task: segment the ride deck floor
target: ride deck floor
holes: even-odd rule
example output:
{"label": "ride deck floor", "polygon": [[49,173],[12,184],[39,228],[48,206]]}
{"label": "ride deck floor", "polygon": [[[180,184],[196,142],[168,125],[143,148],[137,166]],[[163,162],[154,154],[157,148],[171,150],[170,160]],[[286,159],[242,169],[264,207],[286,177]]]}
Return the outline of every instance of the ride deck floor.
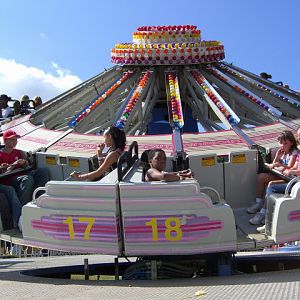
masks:
{"label": "ride deck floor", "polygon": [[[66,267],[77,265],[84,265],[84,259],[88,259],[89,264],[114,263],[114,257],[101,255],[80,255],[78,256],[44,257],[16,258],[0,260],[0,282],[2,299],[28,299],[32,300],[39,299],[98,299],[115,300],[119,299],[126,300],[152,300],[156,299],[163,300],[188,300],[197,299],[210,300],[219,299],[234,300],[238,299],[251,300],[263,299],[268,300],[299,299],[300,281],[300,269],[246,274],[239,274],[232,276],[217,276],[193,278],[183,278],[159,280],[121,280],[117,281],[111,280],[74,280],[55,278],[35,277],[22,274],[22,271],[47,268]],[[259,255],[259,251],[254,254]],[[248,251],[247,255],[252,254]]]}
{"label": "ride deck floor", "polygon": [[238,209],[233,209],[234,213],[237,230],[237,238],[238,250],[251,250],[261,249],[273,245],[274,241],[272,240],[265,234],[258,233],[256,229],[260,225],[253,225],[248,222],[252,215],[247,213],[246,208],[236,208]]}

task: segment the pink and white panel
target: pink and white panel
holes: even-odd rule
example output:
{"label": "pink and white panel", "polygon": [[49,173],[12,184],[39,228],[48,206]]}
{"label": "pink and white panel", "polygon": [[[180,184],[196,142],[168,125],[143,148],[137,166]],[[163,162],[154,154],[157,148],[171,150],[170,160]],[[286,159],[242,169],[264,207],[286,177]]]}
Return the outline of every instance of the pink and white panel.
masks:
{"label": "pink and white panel", "polygon": [[199,186],[196,181],[192,180],[190,182],[164,183],[143,183],[134,185],[123,183],[120,184],[120,191],[124,237],[125,255],[175,255],[195,254],[207,252],[233,251],[236,247],[236,243],[234,219],[231,209],[227,206],[221,206],[216,209],[208,196],[199,192]]}

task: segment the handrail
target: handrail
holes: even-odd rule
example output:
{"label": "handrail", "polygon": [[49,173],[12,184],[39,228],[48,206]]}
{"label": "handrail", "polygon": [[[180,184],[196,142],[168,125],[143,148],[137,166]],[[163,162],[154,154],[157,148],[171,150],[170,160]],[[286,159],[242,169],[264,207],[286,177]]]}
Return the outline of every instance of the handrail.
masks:
{"label": "handrail", "polygon": [[[117,163],[118,176],[118,180],[119,182],[122,181],[123,177],[132,166],[134,162],[138,159],[138,145],[136,141],[133,141],[130,146],[129,145],[128,151],[123,152],[120,156]],[[123,165],[126,161],[126,165],[123,169]],[[134,149],[134,153],[133,155],[133,151]]]}
{"label": "handrail", "polygon": [[[127,169],[128,165],[129,157],[129,153],[128,151],[124,151],[120,156],[118,160],[117,165],[118,180],[119,182],[122,181],[125,169]],[[123,165],[126,161],[127,165],[123,170]]]}
{"label": "handrail", "polygon": [[[138,159],[138,143],[135,141],[133,141],[129,147],[128,151],[134,161]],[[132,157],[132,152],[134,149],[134,154]]]}
{"label": "handrail", "polygon": [[200,187],[200,191],[203,192],[208,191],[212,191],[216,196],[217,197],[217,201],[214,202],[213,199],[211,199],[214,205],[215,204],[222,203],[221,197],[218,191],[215,189],[211,187],[203,186],[205,187]]}
{"label": "handrail", "polygon": [[285,190],[285,194],[284,197],[288,197],[289,195],[290,190],[295,182],[299,181],[300,183],[300,176],[298,177],[296,177],[289,181],[287,185]]}
{"label": "handrail", "polygon": [[46,188],[44,187],[39,187],[35,189],[32,196],[32,203],[34,203],[35,204],[37,199],[36,196],[39,191],[46,191]]}
{"label": "handrail", "polygon": [[[123,177],[128,171],[132,166],[134,163],[138,158],[138,145],[136,141],[133,141],[130,146],[129,145],[128,151],[123,152],[120,156],[117,163],[118,181],[118,182],[122,181]],[[118,196],[118,207],[120,216],[119,220],[120,232],[124,232],[123,220],[122,213],[122,205],[120,196]],[[124,255],[124,250],[125,248],[124,237],[122,233],[121,237],[121,241],[120,241],[122,246],[121,249],[122,255]],[[123,169],[123,165],[126,161],[126,165]],[[134,156],[133,153],[133,149],[134,151]]]}

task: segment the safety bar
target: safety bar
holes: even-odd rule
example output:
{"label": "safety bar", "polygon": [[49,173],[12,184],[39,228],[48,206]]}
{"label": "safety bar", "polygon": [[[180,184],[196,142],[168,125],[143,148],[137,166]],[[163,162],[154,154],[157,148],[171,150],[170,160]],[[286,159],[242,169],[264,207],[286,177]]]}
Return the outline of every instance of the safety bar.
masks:
{"label": "safety bar", "polygon": [[[221,197],[218,191],[215,189],[211,187],[200,187],[200,191],[204,193],[207,193],[208,191],[213,192],[213,195],[214,193],[216,197],[215,197],[212,199],[213,204],[223,203],[223,200],[222,202]],[[217,201],[213,201],[215,198],[216,200]]]}
{"label": "safety bar", "polygon": [[[122,181],[123,177],[132,166],[134,162],[138,159],[138,145],[136,141],[133,141],[129,147],[128,151],[123,152],[119,158],[117,164],[118,176],[118,180],[119,182]],[[126,161],[126,164],[123,168],[123,165]],[[133,152],[134,150],[134,154]]]}
{"label": "safety bar", "polygon": [[37,199],[36,196],[39,191],[44,191],[45,193],[46,189],[45,187],[39,187],[35,189],[32,196],[32,203],[35,204]]}
{"label": "safety bar", "polygon": [[284,197],[288,197],[289,195],[290,190],[295,182],[300,181],[300,176],[298,177],[296,177],[289,181],[287,185],[285,190],[285,194]]}

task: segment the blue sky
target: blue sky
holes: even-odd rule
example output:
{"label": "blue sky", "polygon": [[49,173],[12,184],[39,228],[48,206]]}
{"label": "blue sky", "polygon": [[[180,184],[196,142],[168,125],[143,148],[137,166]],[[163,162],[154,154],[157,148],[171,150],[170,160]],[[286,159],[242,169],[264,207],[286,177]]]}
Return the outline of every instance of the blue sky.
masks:
{"label": "blue sky", "polygon": [[167,0],[137,1],[55,0],[0,0],[0,43],[0,94],[6,93],[15,98],[20,98],[22,94],[28,94],[32,98],[36,95],[40,95],[46,100],[99,73],[105,68],[110,67],[110,50],[117,42],[132,42],[132,33],[140,25],[169,25],[190,24],[197,25],[202,32],[202,40],[221,40],[225,47],[226,61],[258,74],[264,71],[272,74],[274,81],[282,81],[295,90],[300,90],[299,62],[300,46],[299,32],[300,24],[300,1],[293,0],[278,1],[259,0],[243,1],[231,0],[191,1]]}

